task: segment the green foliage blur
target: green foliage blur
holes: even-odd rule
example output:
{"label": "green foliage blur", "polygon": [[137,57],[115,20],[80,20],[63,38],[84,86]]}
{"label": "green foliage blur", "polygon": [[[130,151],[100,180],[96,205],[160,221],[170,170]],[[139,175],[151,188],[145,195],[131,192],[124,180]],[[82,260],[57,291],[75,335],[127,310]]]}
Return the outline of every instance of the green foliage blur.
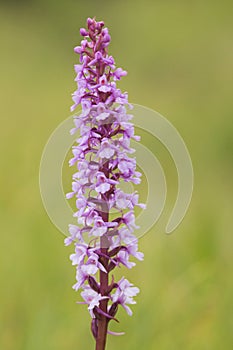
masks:
{"label": "green foliage blur", "polygon": [[[0,141],[1,161],[0,184],[1,188],[0,205],[1,231],[0,258],[0,350],[94,350],[94,343],[89,330],[90,319],[85,306],[75,304],[81,298],[71,288],[75,280],[75,271],[68,258],[72,248],[64,248],[63,236],[51,223],[41,203],[38,178],[40,158],[45,144],[54,129],[70,115],[71,94],[75,88],[73,64],[78,62],[72,48],[80,43],[79,28],[85,26],[86,18],[95,16],[109,27],[112,38],[110,53],[115,57],[117,64],[128,71],[128,76],[121,81],[120,87],[129,93],[130,101],[155,109],[169,119],[182,135],[191,154],[195,175],[195,184],[192,202],[186,217],[176,231],[170,236],[164,235],[164,226],[174,203],[177,189],[177,176],[173,162],[161,145],[145,136],[144,141],[159,158],[167,176],[168,194],[166,209],[157,225],[140,240],[140,250],[145,253],[145,260],[130,271],[119,271],[141,288],[132,319],[122,310],[119,314],[120,324],[111,324],[111,330],[127,332],[123,337],[109,337],[107,349],[148,350],[231,350],[233,343],[232,215],[233,139],[233,125],[232,70],[233,66],[231,1],[216,1],[138,1],[123,1],[26,0],[22,1],[0,1],[0,98],[1,134]],[[65,177],[67,185],[71,178]]]}

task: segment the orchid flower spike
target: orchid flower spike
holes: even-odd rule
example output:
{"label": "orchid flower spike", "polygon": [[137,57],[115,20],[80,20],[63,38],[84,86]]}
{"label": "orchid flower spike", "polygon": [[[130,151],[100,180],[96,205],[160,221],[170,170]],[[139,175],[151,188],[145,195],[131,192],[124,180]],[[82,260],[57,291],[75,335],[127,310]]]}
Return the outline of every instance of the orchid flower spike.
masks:
{"label": "orchid flower spike", "polygon": [[123,307],[130,317],[133,313],[129,306],[136,303],[133,298],[139,293],[139,289],[122,276],[119,282],[114,280],[113,272],[117,267],[124,266],[129,269],[136,265],[131,257],[143,261],[143,254],[138,251],[138,240],[134,234],[136,229],[134,209],[137,205],[143,210],[146,206],[138,202],[138,195],[136,191],[132,193],[126,193],[120,189],[120,184],[125,181],[134,184],[139,184],[141,175],[136,169],[136,159],[130,155],[135,151],[130,147],[131,138],[139,142],[139,137],[134,135],[134,125],[129,121],[133,118],[127,111],[127,107],[132,107],[128,102],[128,95],[117,87],[116,83],[128,73],[121,68],[116,68],[114,58],[108,55],[108,47],[111,39],[108,30],[102,21],[98,23],[95,19],[87,18],[87,28],[81,28],[80,33],[83,38],[80,46],[75,47],[74,51],[80,56],[80,63],[75,65],[77,89],[72,95],[73,101],[71,112],[81,105],[82,110],[79,115],[75,114],[74,119],[75,126],[71,131],[72,135],[77,133],[77,142],[73,147],[73,157],[68,164],[76,168],[72,184],[72,192],[67,194],[67,199],[75,197],[77,210],[74,215],[77,219],[77,225],[69,225],[70,236],[65,239],[65,245],[74,244],[74,253],[69,257],[76,268],[76,282],[74,286],[75,290],[81,290],[82,303],[86,304],[92,320],[91,329],[96,342],[96,350],[105,350],[106,334],[118,334],[108,330],[108,325],[111,320],[117,321],[115,317],[119,306]]}

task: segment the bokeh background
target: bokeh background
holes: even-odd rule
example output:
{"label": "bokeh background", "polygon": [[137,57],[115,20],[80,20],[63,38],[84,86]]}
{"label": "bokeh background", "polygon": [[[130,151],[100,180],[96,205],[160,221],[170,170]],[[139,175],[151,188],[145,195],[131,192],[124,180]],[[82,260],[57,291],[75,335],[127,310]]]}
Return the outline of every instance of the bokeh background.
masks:
{"label": "bokeh background", "polygon": [[86,18],[95,16],[109,27],[112,38],[110,50],[118,65],[128,70],[128,76],[122,80],[120,87],[128,92],[130,101],[153,108],[168,118],[181,133],[191,154],[195,175],[195,184],[192,202],[189,211],[180,227],[170,236],[164,235],[164,226],[174,202],[177,189],[177,175],[172,161],[164,148],[156,141],[144,135],[144,141],[161,161],[168,180],[168,197],[165,210],[158,224],[140,240],[140,248],[145,254],[145,261],[129,272],[122,269],[122,273],[142,289],[131,319],[122,310],[119,315],[121,324],[112,324],[111,330],[127,332],[123,337],[108,337],[108,349],[187,350],[231,350],[233,345],[232,213],[233,139],[233,109],[232,86],[233,53],[232,38],[233,30],[231,1],[138,1],[114,1],[0,0],[0,97],[1,135],[0,139],[1,163],[0,182],[1,188],[0,205],[1,227],[0,262],[1,283],[0,294],[0,348],[4,350],[55,350],[94,349],[94,344],[89,331],[89,316],[85,307],[75,304],[79,297],[71,288],[75,280],[75,271],[68,258],[72,248],[63,247],[63,236],[49,220],[41,202],[38,182],[39,162],[46,141],[57,125],[70,115],[71,93],[75,89],[73,65],[77,60],[72,48],[80,42],[79,27],[84,27]]}

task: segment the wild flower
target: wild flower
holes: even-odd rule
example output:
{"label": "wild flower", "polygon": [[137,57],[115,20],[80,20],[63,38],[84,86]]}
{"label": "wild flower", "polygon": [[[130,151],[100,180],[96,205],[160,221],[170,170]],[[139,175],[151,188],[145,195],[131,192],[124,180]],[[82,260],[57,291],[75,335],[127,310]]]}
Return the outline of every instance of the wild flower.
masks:
{"label": "wild flower", "polygon": [[69,161],[70,166],[74,166],[78,169],[73,176],[72,191],[67,194],[67,199],[75,197],[77,211],[73,214],[77,219],[77,225],[69,225],[70,236],[65,239],[65,245],[74,244],[75,250],[70,257],[72,264],[76,266],[76,284],[72,287],[76,290],[82,289],[81,295],[92,317],[91,329],[96,342],[96,350],[105,350],[107,332],[116,334],[107,330],[109,321],[114,320],[120,304],[130,316],[133,312],[128,305],[135,304],[134,298],[140,290],[123,277],[119,282],[115,281],[112,272],[117,267],[124,266],[130,269],[136,264],[130,257],[143,261],[143,254],[138,251],[138,241],[134,233],[136,229],[134,210],[135,206],[146,208],[143,204],[138,203],[138,192],[126,193],[120,188],[121,182],[140,183],[141,174],[136,169],[136,159],[130,155],[134,152],[129,143],[132,139],[139,141],[139,137],[134,134],[134,126],[130,121],[133,116],[127,113],[127,109],[132,107],[128,102],[128,95],[117,88],[116,82],[128,73],[121,68],[116,68],[114,58],[108,55],[108,46],[111,39],[107,28],[104,28],[104,22],[98,22],[94,19],[87,18],[87,29],[81,28],[80,33],[83,39],[80,46],[75,47],[74,51],[80,55],[80,64],[75,65],[77,89],[72,96],[74,103],[71,112],[81,105],[82,111],[79,116],[74,116],[75,127],[71,130],[71,134],[79,133],[78,141],[73,147],[73,158]]}

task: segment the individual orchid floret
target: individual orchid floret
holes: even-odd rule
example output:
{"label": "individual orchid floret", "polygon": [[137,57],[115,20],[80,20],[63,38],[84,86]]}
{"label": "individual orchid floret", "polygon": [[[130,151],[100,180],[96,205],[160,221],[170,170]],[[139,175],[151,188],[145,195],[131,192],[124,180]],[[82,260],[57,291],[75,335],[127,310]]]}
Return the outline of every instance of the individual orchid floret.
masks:
{"label": "individual orchid floret", "polygon": [[86,256],[87,255],[88,245],[84,244],[76,244],[75,247],[75,253],[70,255],[70,260],[72,261],[72,265],[77,265],[83,263]]}
{"label": "individual orchid floret", "polygon": [[92,289],[90,287],[86,286],[83,292],[81,292],[81,295],[85,302],[88,306],[88,309],[93,319],[94,317],[94,313],[93,311],[94,309],[99,307],[100,301],[108,298],[105,296],[103,296]]}
{"label": "individual orchid floret", "polygon": [[96,180],[97,180],[96,184],[95,189],[98,193],[105,193],[109,191],[111,187],[111,185],[116,185],[118,182],[114,180],[108,178],[103,174],[105,173],[98,172],[96,175]]}
{"label": "individual orchid floret", "polygon": [[[110,144],[109,140],[107,138],[103,138],[105,139],[102,139],[101,146],[99,151],[98,154],[100,158],[104,158],[108,159],[112,158],[115,153],[117,149],[117,148]],[[103,116],[103,113],[102,114]]]}
{"label": "individual orchid floret", "polygon": [[128,305],[126,304],[133,304],[137,303],[133,300],[133,297],[137,295],[139,292],[139,288],[133,286],[128,280],[123,277],[117,284],[117,288],[115,293],[113,294],[111,298],[113,302],[114,303],[122,305],[128,314],[128,315],[132,316],[132,311]]}
{"label": "individual orchid floret", "polygon": [[122,77],[127,75],[127,72],[125,71],[121,68],[117,68],[113,74],[114,80],[120,80],[121,78]]}

